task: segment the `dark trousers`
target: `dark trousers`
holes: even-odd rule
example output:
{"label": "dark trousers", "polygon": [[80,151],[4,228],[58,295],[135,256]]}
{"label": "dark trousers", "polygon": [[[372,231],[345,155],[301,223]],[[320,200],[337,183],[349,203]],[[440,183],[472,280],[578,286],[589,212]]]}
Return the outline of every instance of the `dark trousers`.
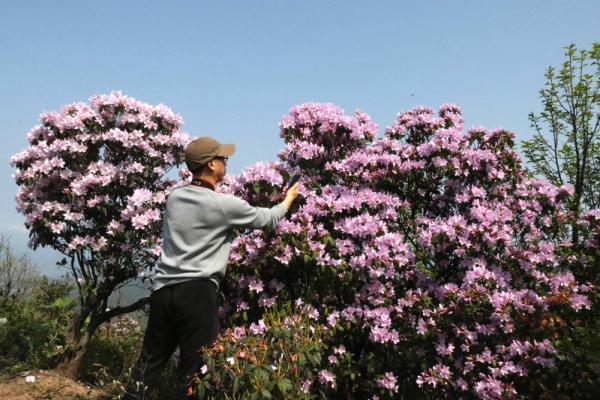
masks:
{"label": "dark trousers", "polygon": [[148,399],[158,387],[162,370],[178,344],[180,348],[180,358],[177,370],[177,399],[187,399],[187,389],[193,377],[203,365],[202,356],[199,348],[212,344],[219,332],[219,321],[217,309],[217,288],[213,282],[206,280],[192,280],[175,285],[162,288],[151,294],[149,319],[144,338],[140,357],[132,371],[134,381],[142,382],[146,389],[137,391],[138,398]]}

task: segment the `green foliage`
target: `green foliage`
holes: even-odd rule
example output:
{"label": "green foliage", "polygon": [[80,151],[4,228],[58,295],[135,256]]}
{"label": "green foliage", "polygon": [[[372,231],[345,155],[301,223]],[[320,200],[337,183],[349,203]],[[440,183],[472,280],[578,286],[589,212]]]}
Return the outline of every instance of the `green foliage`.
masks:
{"label": "green foliage", "polygon": [[543,109],[539,114],[529,113],[529,119],[535,132],[531,140],[522,142],[525,155],[530,165],[532,173],[546,178],[556,185],[569,183],[574,186],[575,192],[572,208],[575,212],[582,208],[600,208],[600,187],[597,183],[600,179],[600,42],[595,42],[589,50],[578,50],[574,44],[567,46],[565,54],[566,59],[559,71],[552,67],[548,68],[545,75],[546,82],[540,93]]}
{"label": "green foliage", "polygon": [[100,386],[104,386],[115,380],[121,380],[125,377],[125,373],[136,361],[144,331],[140,329],[138,321],[127,315],[121,315],[106,323],[99,328],[94,335],[82,362],[80,370],[80,378],[87,382]]}
{"label": "green foliage", "polygon": [[307,399],[311,398],[306,392],[305,382],[310,382],[314,380],[321,364],[321,354],[326,347],[322,340],[325,334],[322,327],[310,324],[308,316],[285,317],[281,310],[271,310],[263,316],[265,327],[264,333],[254,334],[229,329],[223,333],[215,344],[205,352],[206,371],[198,373],[193,386],[194,396],[199,399]]}
{"label": "green foliage", "polygon": [[59,360],[60,353],[64,345],[68,322],[74,307],[74,303],[69,295],[72,287],[66,280],[50,280],[46,277],[39,277],[32,291],[31,296],[26,298],[16,298],[6,307],[0,311],[0,317],[5,318],[7,322],[0,324],[0,373],[13,373],[24,370],[36,368],[53,368]]}

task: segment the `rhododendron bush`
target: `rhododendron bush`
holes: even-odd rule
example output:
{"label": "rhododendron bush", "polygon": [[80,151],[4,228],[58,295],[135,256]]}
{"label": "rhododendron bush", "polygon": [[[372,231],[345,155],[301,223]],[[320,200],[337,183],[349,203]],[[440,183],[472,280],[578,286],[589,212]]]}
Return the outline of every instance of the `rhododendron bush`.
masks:
{"label": "rhododendron bush", "polygon": [[161,215],[169,190],[176,182],[166,177],[168,170],[183,161],[183,149],[188,140],[187,136],[179,131],[182,119],[164,105],[152,106],[123,95],[118,91],[109,95],[93,96],[88,103],[77,103],[65,106],[60,111],[42,113],[40,123],[28,133],[29,148],[11,157],[11,164],[16,167],[15,177],[19,190],[16,198],[18,210],[25,215],[31,247],[50,246],[64,255],[63,265],[69,266],[79,289],[79,305],[77,315],[70,329],[70,345],[67,351],[71,372],[75,371],[90,338],[98,326],[112,317],[135,309],[140,303],[112,309],[107,308],[109,296],[118,288],[152,268],[160,251]]}
{"label": "rhododendron bush", "polygon": [[[438,113],[422,107],[398,114],[394,125],[386,129],[384,137],[376,138],[376,125],[361,111],[350,117],[335,105],[306,103],[292,108],[279,124],[285,144],[277,162],[259,163],[228,180],[222,189],[265,207],[282,198],[282,189],[292,173],[302,172],[299,200],[275,232],[241,232],[233,244],[221,313],[231,329],[237,329],[239,341],[264,334],[263,314],[290,308],[292,313],[309,319],[321,333],[325,346],[320,365],[303,385],[304,391],[325,398],[400,398],[404,396],[507,398],[539,394],[538,380],[561,359],[557,345],[579,316],[590,308],[594,286],[575,277],[570,267],[585,268],[589,258],[578,257],[567,239],[569,217],[563,206],[573,191],[570,186],[556,187],[544,180],[529,179],[513,147],[513,134],[504,130],[471,129],[465,132],[459,106],[443,104]],[[598,248],[598,212],[586,214],[588,249]],[[214,382],[219,370],[206,371]],[[226,349],[227,337],[216,344]],[[228,355],[234,363],[239,354]],[[269,368],[281,368],[275,361]]]}

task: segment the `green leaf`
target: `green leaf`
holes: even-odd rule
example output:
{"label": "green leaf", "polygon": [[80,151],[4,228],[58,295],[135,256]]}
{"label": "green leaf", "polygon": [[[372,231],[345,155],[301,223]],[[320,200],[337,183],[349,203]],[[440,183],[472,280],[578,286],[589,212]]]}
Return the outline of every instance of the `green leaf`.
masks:
{"label": "green leaf", "polygon": [[335,240],[329,235],[328,235],[323,238],[323,242],[325,245],[334,246],[335,246]]}
{"label": "green leaf", "polygon": [[203,399],[205,396],[206,391],[204,386],[202,385],[197,385],[195,389],[195,393],[196,398],[201,399]]}
{"label": "green leaf", "polygon": [[52,307],[62,309],[68,308],[75,300],[73,297],[65,296],[67,297],[62,297],[55,300],[51,305]]}
{"label": "green leaf", "polygon": [[253,373],[254,376],[257,381],[261,383],[267,381],[268,379],[268,375],[263,369],[259,368],[257,368]]}
{"label": "green leaf", "polygon": [[307,353],[307,358],[310,363],[315,366],[320,365],[321,361],[321,358],[319,354],[318,353],[314,353],[314,354],[309,353],[308,355]]}
{"label": "green leaf", "polygon": [[237,376],[235,376],[233,382],[232,392],[235,393],[238,391],[239,387],[239,377]]}
{"label": "green leaf", "polygon": [[283,394],[284,394],[289,390],[292,388],[292,381],[286,378],[283,378],[278,381],[277,382],[277,386],[281,392]]}

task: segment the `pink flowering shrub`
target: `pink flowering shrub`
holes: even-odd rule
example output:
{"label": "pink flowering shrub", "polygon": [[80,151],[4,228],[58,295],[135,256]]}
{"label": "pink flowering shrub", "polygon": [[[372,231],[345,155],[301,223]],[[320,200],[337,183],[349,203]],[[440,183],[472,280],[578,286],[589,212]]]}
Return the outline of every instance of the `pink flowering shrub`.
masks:
{"label": "pink flowering shrub", "polygon": [[[222,314],[232,329],[248,329],[270,311],[287,304],[302,304],[314,327],[322,330],[327,348],[310,384],[310,392],[323,398],[365,398],[440,397],[512,398],[543,395],[542,382],[561,358],[558,344],[576,324],[577,318],[591,307],[592,285],[574,276],[572,250],[566,236],[570,217],[564,206],[573,190],[570,186],[556,187],[546,181],[528,178],[514,149],[512,132],[474,128],[464,132],[460,107],[443,104],[438,113],[422,107],[398,114],[395,124],[385,130],[385,136],[376,139],[376,126],[364,112],[349,117],[332,104],[305,104],[292,108],[279,125],[286,146],[279,154],[282,162],[258,164],[229,180],[224,190],[265,206],[281,199],[284,183],[295,171],[302,170],[301,198],[275,232],[252,231],[240,235],[233,244]],[[588,239],[588,244],[597,245],[598,235]]]}
{"label": "pink flowering shrub", "polygon": [[88,103],[77,103],[64,106],[60,111],[42,113],[40,123],[28,133],[29,147],[11,158],[11,164],[17,169],[14,177],[20,189],[16,197],[17,208],[25,217],[32,247],[50,246],[64,255],[63,265],[67,266],[75,279],[80,293],[78,313],[71,327],[71,351],[80,355],[96,328],[112,317],[132,310],[136,306],[107,309],[108,296],[116,289],[132,279],[145,274],[153,265],[159,253],[161,226],[161,213],[165,205],[165,199],[175,182],[165,176],[169,170],[183,162],[183,149],[188,140],[187,136],[179,131],[182,122],[181,118],[164,105],[152,106],[123,95],[118,91],[109,95],[93,96]]}

